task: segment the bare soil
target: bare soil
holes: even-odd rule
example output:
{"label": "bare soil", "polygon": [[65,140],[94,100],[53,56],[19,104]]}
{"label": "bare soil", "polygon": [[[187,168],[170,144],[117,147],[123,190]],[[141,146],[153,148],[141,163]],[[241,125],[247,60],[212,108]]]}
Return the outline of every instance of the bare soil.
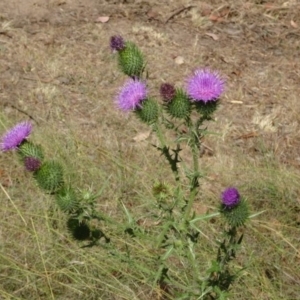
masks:
{"label": "bare soil", "polygon": [[[227,81],[227,93],[219,113],[219,126],[230,126],[229,132],[239,146],[245,147],[250,156],[257,152],[255,141],[261,136],[275,154],[286,163],[298,167],[300,162],[299,150],[298,119],[299,106],[297,100],[300,88],[299,69],[300,43],[299,30],[300,14],[298,1],[277,1],[273,4],[257,1],[223,2],[215,1],[207,2],[177,0],[166,3],[159,1],[144,1],[48,0],[29,0],[25,2],[20,0],[2,0],[0,4],[0,18],[2,26],[0,33],[0,60],[1,74],[0,91],[1,99],[0,104],[8,115],[20,114],[18,118],[29,116],[38,122],[47,118],[53,113],[53,105],[66,117],[83,123],[91,121],[90,114],[99,112],[99,102],[104,101],[108,104],[113,97],[115,89],[122,81],[112,62],[108,42],[111,35],[122,34],[125,38],[135,41],[147,55],[150,78],[154,83],[156,95],[160,84],[166,81],[182,85],[183,78],[195,68],[206,66],[220,70]],[[98,21],[100,16],[108,16],[109,20],[106,24]],[[95,104],[88,93],[92,91],[99,100]],[[183,59],[183,64],[175,64],[178,57]],[[42,99],[49,96],[50,92],[55,99]],[[64,104],[57,98],[64,97]]]}

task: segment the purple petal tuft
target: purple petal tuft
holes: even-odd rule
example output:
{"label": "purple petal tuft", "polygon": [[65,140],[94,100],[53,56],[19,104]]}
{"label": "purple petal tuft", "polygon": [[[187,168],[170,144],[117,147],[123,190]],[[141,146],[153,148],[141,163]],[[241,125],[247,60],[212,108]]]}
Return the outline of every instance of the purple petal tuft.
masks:
{"label": "purple petal tuft", "polygon": [[227,188],[222,194],[222,202],[226,207],[231,208],[237,205],[240,201],[240,195],[237,189],[233,187],[229,187],[231,188]]}
{"label": "purple petal tuft", "polygon": [[41,165],[41,161],[37,158],[33,157],[25,157],[24,163],[25,165],[26,170],[33,172],[39,169]]}
{"label": "purple petal tuft", "polygon": [[14,149],[16,149],[30,134],[32,130],[32,126],[30,122],[21,122],[8,131],[7,132],[2,138],[2,140],[0,146],[2,151],[8,151]]}
{"label": "purple petal tuft", "polygon": [[129,79],[124,85],[120,90],[120,91],[117,97],[117,104],[120,109],[124,111],[127,111],[134,110],[141,106],[141,102],[147,98],[147,91],[146,84],[143,82],[136,79]]}
{"label": "purple petal tuft", "polygon": [[117,36],[112,36],[110,40],[110,46],[113,51],[118,51],[122,50],[125,46],[125,43],[123,37],[119,35],[115,35]]}
{"label": "purple petal tuft", "polygon": [[167,102],[171,101],[172,99],[175,95],[176,91],[173,85],[172,85],[168,83],[165,83],[161,85],[160,89],[160,93],[164,101]]}
{"label": "purple petal tuft", "polygon": [[186,86],[187,92],[190,98],[194,101],[201,101],[205,102],[212,101],[216,101],[224,91],[224,81],[216,71],[211,71],[205,68],[206,69],[199,69],[194,72],[194,75],[188,78]]}

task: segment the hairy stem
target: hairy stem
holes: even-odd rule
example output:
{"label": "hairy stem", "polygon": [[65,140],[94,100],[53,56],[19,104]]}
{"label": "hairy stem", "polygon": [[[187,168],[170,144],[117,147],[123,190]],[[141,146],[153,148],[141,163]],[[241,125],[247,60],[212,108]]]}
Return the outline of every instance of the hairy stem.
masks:
{"label": "hairy stem", "polygon": [[198,161],[199,155],[199,143],[198,124],[195,126],[190,119],[186,121],[189,128],[189,131],[191,140],[190,145],[192,153],[193,161],[193,170],[192,174],[189,179],[190,179],[190,194],[187,205],[185,209],[184,219],[189,222],[189,218],[190,214],[195,198],[196,197],[199,185],[199,159]]}

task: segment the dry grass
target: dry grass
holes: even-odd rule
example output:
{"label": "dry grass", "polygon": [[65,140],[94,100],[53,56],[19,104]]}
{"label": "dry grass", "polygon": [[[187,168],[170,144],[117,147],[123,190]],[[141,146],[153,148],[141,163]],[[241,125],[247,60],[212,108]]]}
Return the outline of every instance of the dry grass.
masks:
{"label": "dry grass", "polygon": [[[253,211],[266,211],[262,215],[251,221],[245,231],[245,241],[234,267],[248,266],[232,290],[232,299],[297,299],[300,291],[299,261],[300,211],[299,134],[300,54],[299,23],[299,4],[295,1],[274,1],[270,4],[259,1],[211,1],[209,5],[191,0],[191,7],[164,23],[185,1],[171,1],[169,6],[160,3],[150,11],[146,4],[106,4],[101,11],[94,1],[86,2],[84,9],[75,0],[58,6],[54,0],[48,7],[40,0],[40,14],[34,16],[32,8],[16,13],[11,4],[1,10],[0,39],[0,132],[19,121],[30,118],[34,123],[33,139],[44,147],[47,156],[58,158],[66,167],[68,176],[79,188],[97,190],[107,181],[107,185],[98,203],[99,209],[117,218],[124,218],[120,199],[144,221],[150,218],[148,204],[152,202],[151,189],[153,182],[170,178],[169,170],[159,155],[149,144],[156,141],[153,136],[141,142],[134,142],[134,136],[149,130],[131,115],[125,116],[116,110],[113,101],[115,91],[124,80],[108,47],[108,41],[111,34],[120,33],[138,44],[148,60],[149,86],[153,95],[158,96],[158,87],[163,82],[172,82],[181,87],[183,78],[198,66],[208,66],[218,69],[227,78],[227,91],[214,122],[208,128],[217,134],[206,137],[200,166],[207,177],[203,180],[201,198],[194,209],[214,211],[217,205],[220,191],[231,184],[237,186],[248,199]],[[142,278],[138,266],[121,270],[103,248],[80,248],[66,233],[64,216],[52,204],[52,199],[38,190],[19,164],[15,155],[5,153],[0,156],[0,175],[2,207],[0,211],[0,298],[6,299],[153,299],[157,293],[147,278]],[[198,250],[205,270],[211,257],[217,225],[203,223],[203,240]],[[133,242],[137,257],[141,257],[145,268],[151,268],[151,249]],[[94,23],[95,17],[106,13],[112,16],[107,24]],[[178,56],[183,56],[184,64],[178,66],[173,60]],[[182,284],[186,284],[186,274],[177,274]],[[125,236],[115,236],[120,245]]]}

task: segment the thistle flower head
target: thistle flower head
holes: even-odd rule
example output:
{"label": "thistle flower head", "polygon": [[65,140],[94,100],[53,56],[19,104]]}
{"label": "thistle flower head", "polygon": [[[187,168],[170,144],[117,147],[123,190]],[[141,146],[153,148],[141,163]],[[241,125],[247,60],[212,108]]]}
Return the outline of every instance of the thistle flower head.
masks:
{"label": "thistle flower head", "polygon": [[113,51],[118,51],[122,50],[125,46],[125,43],[123,37],[119,35],[115,35],[110,38],[110,46]]}
{"label": "thistle flower head", "polygon": [[187,95],[182,89],[177,89],[174,96],[170,101],[166,103],[165,108],[171,117],[175,118],[180,119],[185,119],[189,117],[191,112],[191,103],[188,96]]}
{"label": "thistle flower head", "polygon": [[38,159],[42,162],[44,158],[43,150],[41,146],[39,145],[37,145],[27,140],[26,139],[18,148],[18,153],[23,161],[27,157],[32,157]]}
{"label": "thistle flower head", "polygon": [[54,193],[61,188],[64,182],[63,177],[63,168],[60,163],[59,163],[55,161],[45,161],[39,168],[35,173],[34,171],[34,177],[38,183],[39,187],[50,193]]}
{"label": "thistle flower head", "polygon": [[172,85],[168,83],[165,83],[161,85],[160,89],[160,93],[164,101],[167,102],[171,101],[172,99],[175,95],[176,91],[173,85]]}
{"label": "thistle flower head", "polygon": [[12,128],[8,131],[6,133],[2,138],[0,145],[2,151],[7,151],[18,148],[18,147],[23,141],[27,139],[30,134],[32,130],[32,126],[30,122],[25,121],[18,124]]}
{"label": "thistle flower head", "polygon": [[236,206],[236,205],[240,203],[240,195],[237,189],[233,187],[230,187],[223,191],[222,196],[222,202],[224,206],[228,208],[232,208]]}
{"label": "thistle flower head", "polygon": [[220,212],[231,227],[238,227],[244,225],[247,220],[248,220],[249,216],[249,211],[247,203],[248,202],[241,198],[239,193],[237,189],[233,187],[230,187],[223,191],[222,196],[222,202],[220,206]]}
{"label": "thistle flower head", "polygon": [[187,92],[190,98],[194,101],[201,101],[205,103],[209,101],[216,101],[220,96],[224,90],[224,80],[222,80],[219,74],[215,71],[211,71],[206,68],[202,69],[199,69],[194,72],[194,75],[188,78],[186,85]]}
{"label": "thistle flower head", "polygon": [[70,217],[67,222],[67,227],[72,237],[76,240],[82,241],[85,240],[89,239],[91,234],[91,230],[89,226],[85,221],[81,222],[77,219],[73,217]]}
{"label": "thistle flower head", "polygon": [[78,204],[79,204],[77,199],[76,194],[72,187],[68,186],[64,186],[57,192],[56,197],[56,202],[62,211],[70,213],[78,208]]}
{"label": "thistle flower head", "polygon": [[118,52],[118,60],[119,66],[122,72],[128,76],[132,78],[140,78],[144,70],[145,66],[144,57],[143,59],[143,54],[140,50],[133,42],[127,41],[122,48]]}
{"label": "thistle flower head", "polygon": [[27,170],[31,172],[33,172],[39,169],[41,165],[41,161],[38,158],[34,157],[25,157],[24,162],[26,170]]}
{"label": "thistle flower head", "polygon": [[120,90],[116,100],[118,106],[121,110],[125,111],[129,111],[134,110],[141,107],[141,102],[147,98],[147,91],[146,84],[143,82],[137,79],[129,79]]}
{"label": "thistle flower head", "polygon": [[155,123],[157,121],[158,117],[159,110],[158,105],[156,101],[150,98],[148,98],[143,101],[141,106],[139,107],[134,111],[140,119],[143,122],[150,125],[151,124]]}

